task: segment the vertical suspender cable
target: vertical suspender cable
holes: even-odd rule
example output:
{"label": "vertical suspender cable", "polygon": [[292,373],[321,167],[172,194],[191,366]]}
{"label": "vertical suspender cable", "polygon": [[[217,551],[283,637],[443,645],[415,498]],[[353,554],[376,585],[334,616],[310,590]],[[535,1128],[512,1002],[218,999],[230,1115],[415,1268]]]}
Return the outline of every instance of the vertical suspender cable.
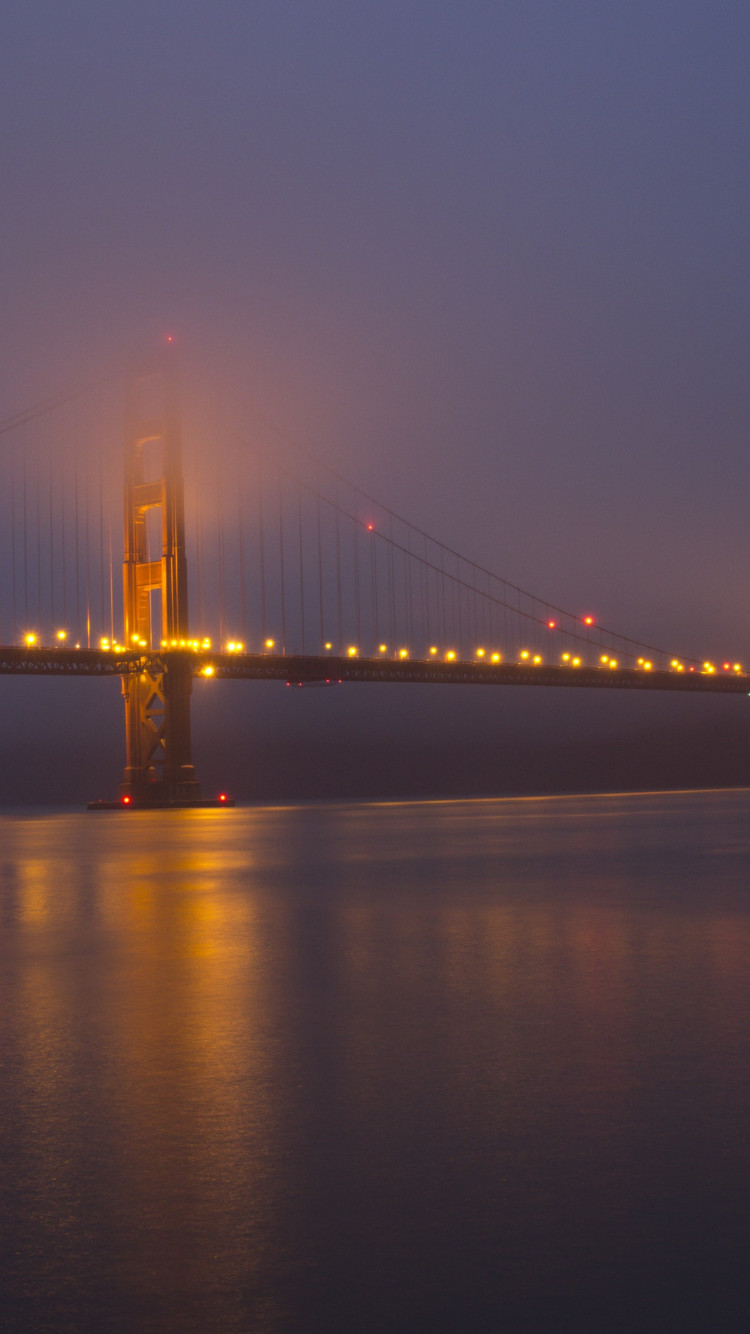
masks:
{"label": "vertical suspender cable", "polygon": [[36,546],[37,568],[36,574],[37,578],[37,619],[40,629],[42,625],[42,588],[41,565],[41,515],[40,492],[39,457],[38,452],[35,461],[36,512]]}
{"label": "vertical suspender cable", "polygon": [[80,643],[80,624],[81,620],[80,611],[80,588],[79,565],[79,510],[78,487],[78,457],[77,450],[74,454],[74,468],[73,472],[74,484],[74,539],[75,561],[75,585],[76,607],[76,640]]}
{"label": "vertical suspender cable", "polygon": [[86,606],[86,632],[87,648],[91,647],[90,581],[90,560],[89,517],[89,471],[87,467],[85,475],[85,544]]}
{"label": "vertical suspender cable", "polygon": [[317,551],[319,595],[319,617],[320,649],[322,649],[324,642],[324,610],[323,577],[322,543],[321,528],[321,498],[318,492],[316,496],[317,518]]}
{"label": "vertical suspender cable", "polygon": [[265,555],[264,528],[264,511],[263,492],[264,472],[263,465],[261,465],[259,479],[258,496],[259,518],[259,551],[260,573],[261,614],[262,634],[264,645],[267,637],[266,590]]}
{"label": "vertical suspender cable", "polygon": [[461,578],[461,558],[459,557],[456,564],[457,575],[458,609],[458,650],[459,659],[465,660],[466,656],[464,637],[464,621],[463,590]]}
{"label": "vertical suspender cable", "polygon": [[221,483],[217,482],[218,545],[218,571],[219,593],[219,647],[223,651],[225,631],[225,598],[224,575],[224,542],[223,519],[223,508],[221,490]]}
{"label": "vertical suspender cable", "polygon": [[190,600],[189,604],[194,610],[195,619],[191,623],[191,631],[197,632],[202,640],[204,631],[201,624],[200,609],[200,548],[198,510],[198,497],[200,489],[199,484],[194,478],[191,487],[189,512],[191,517],[192,528],[193,559],[188,578],[190,593]]}
{"label": "vertical suspender cable", "polygon": [[283,522],[283,511],[282,478],[279,472],[278,477],[278,508],[279,530],[280,576],[281,612],[282,642],[282,654],[286,655],[286,614],[285,581],[284,545]]}
{"label": "vertical suspender cable", "polygon": [[109,541],[109,591],[110,613],[110,644],[114,639],[114,577],[113,544],[112,515],[110,506],[108,517]]}
{"label": "vertical suspender cable", "polygon": [[301,630],[301,649],[304,656],[305,651],[305,613],[304,580],[303,543],[301,488],[298,480],[297,489],[298,529],[299,551],[300,581],[300,608]]}
{"label": "vertical suspender cable", "polygon": [[197,548],[198,562],[198,584],[200,631],[202,639],[206,637],[205,569],[205,540],[203,514],[203,488],[199,487],[196,499]]}
{"label": "vertical suspender cable", "polygon": [[380,638],[379,631],[378,602],[377,558],[378,544],[377,535],[372,531],[369,548],[370,556],[371,591],[371,620],[373,644],[376,649]]}
{"label": "vertical suspender cable", "polygon": [[103,460],[100,444],[99,453],[99,479],[98,494],[99,516],[99,558],[100,602],[101,626],[103,632],[106,626],[105,560],[104,525],[104,499],[103,476]]}
{"label": "vertical suspender cable", "polygon": [[63,625],[67,630],[67,576],[66,527],[65,516],[66,506],[66,486],[65,451],[66,438],[63,434],[63,443],[60,455],[60,492],[61,514],[61,565],[62,587]]}
{"label": "vertical suspender cable", "polygon": [[518,646],[519,650],[522,646],[521,640],[525,638],[525,623],[523,619],[523,615],[521,605],[521,594],[518,590],[516,599],[517,603],[516,632],[519,639]]}
{"label": "vertical suspender cable", "polygon": [[28,579],[28,557],[27,534],[27,443],[26,434],[24,430],[23,467],[23,489],[22,493],[23,503],[23,571],[24,593],[24,621],[26,630],[28,630],[29,622]]}
{"label": "vertical suspender cable", "polygon": [[48,480],[48,507],[49,529],[49,562],[50,584],[50,601],[51,619],[54,626],[56,620],[55,579],[54,524],[53,499],[53,460],[50,460],[50,468]]}
{"label": "vertical suspender cable", "polygon": [[418,565],[420,593],[420,609],[421,617],[420,638],[422,647],[429,640],[428,628],[428,622],[426,604],[427,595],[426,592],[426,572],[424,564],[420,561]]}
{"label": "vertical suspender cable", "polygon": [[11,640],[15,639],[17,631],[16,584],[16,504],[15,500],[16,484],[16,453],[14,440],[11,470],[11,573],[12,577],[11,608],[12,615]]}
{"label": "vertical suspender cable", "polygon": [[407,626],[406,635],[407,646],[411,649],[414,643],[413,592],[412,587],[413,563],[410,556],[405,551],[404,556],[404,575],[406,587],[406,622]]}
{"label": "vertical suspender cable", "polygon": [[338,638],[337,649],[341,654],[343,646],[341,566],[340,537],[340,517],[339,490],[337,481],[335,508],[335,536],[336,570],[337,606],[337,634]]}
{"label": "vertical suspender cable", "polygon": [[240,477],[238,495],[238,535],[239,551],[240,583],[241,623],[243,643],[247,640],[246,587],[245,582],[245,555],[243,506],[244,508],[242,479]]}
{"label": "vertical suspender cable", "polygon": [[389,516],[388,556],[387,561],[388,595],[388,618],[390,647],[393,649],[395,638],[395,581],[393,535],[393,517]]}
{"label": "vertical suspender cable", "polygon": [[430,577],[431,573],[428,563],[428,553],[427,538],[425,534],[424,543],[424,559],[425,563],[423,570],[425,577],[425,636],[427,645],[429,645],[431,640],[430,597]]}
{"label": "vertical suspender cable", "polygon": [[356,499],[354,506],[355,517],[353,523],[353,542],[355,609],[355,642],[359,648],[361,641],[361,619],[360,596],[359,557],[359,524],[356,517]]}

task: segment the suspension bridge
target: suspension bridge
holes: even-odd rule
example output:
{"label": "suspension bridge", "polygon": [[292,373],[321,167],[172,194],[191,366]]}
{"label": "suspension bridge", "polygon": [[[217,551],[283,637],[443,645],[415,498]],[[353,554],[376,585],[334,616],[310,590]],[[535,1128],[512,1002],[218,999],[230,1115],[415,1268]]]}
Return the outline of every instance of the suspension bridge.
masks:
{"label": "suspension bridge", "polygon": [[559,608],[475,563],[381,504],[318,459],[280,437],[274,447],[235,441],[229,477],[210,446],[184,466],[175,369],[170,348],[155,365],[131,378],[126,397],[123,460],[107,382],[49,399],[0,424],[4,444],[0,536],[0,674],[120,678],[124,700],[126,761],[117,802],[91,803],[98,808],[228,804],[229,796],[203,797],[191,751],[190,703],[193,678],[283,681],[291,688],[352,682],[554,687],[748,694],[749,679],[739,662],[711,662],[678,655],[599,625],[593,615]]}

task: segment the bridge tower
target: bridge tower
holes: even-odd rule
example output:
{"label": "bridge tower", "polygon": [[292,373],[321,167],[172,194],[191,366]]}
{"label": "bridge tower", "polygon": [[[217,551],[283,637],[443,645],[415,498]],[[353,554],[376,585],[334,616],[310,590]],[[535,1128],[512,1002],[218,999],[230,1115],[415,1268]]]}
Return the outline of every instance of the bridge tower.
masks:
{"label": "bridge tower", "polygon": [[165,354],[160,365],[132,379],[126,409],[124,491],[124,643],[129,649],[139,645],[149,650],[150,665],[134,676],[123,677],[126,729],[126,763],[119,796],[135,805],[168,805],[202,799],[191,758],[190,698],[192,686],[190,653],[162,648],[188,639],[188,600],[181,445],[175,368],[172,357]]}

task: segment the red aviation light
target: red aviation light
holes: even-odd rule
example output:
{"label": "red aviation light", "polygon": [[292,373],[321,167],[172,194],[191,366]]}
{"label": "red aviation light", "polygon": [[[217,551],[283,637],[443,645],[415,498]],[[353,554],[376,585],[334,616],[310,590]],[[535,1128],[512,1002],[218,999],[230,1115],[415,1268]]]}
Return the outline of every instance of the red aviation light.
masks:
{"label": "red aviation light", "polygon": [[588,615],[583,618],[583,623],[588,626],[592,626],[594,623],[594,616]]}
{"label": "red aviation light", "polygon": [[374,531],[374,524],[371,522],[367,524],[367,530],[371,532]]}
{"label": "red aviation light", "polygon": [[548,628],[553,629],[557,628],[557,622],[554,620],[549,620],[547,623]]}

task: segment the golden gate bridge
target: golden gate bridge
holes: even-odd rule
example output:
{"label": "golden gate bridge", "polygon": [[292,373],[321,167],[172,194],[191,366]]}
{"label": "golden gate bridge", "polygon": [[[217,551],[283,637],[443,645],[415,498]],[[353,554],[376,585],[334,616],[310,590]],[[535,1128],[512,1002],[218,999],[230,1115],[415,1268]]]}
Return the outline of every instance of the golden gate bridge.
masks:
{"label": "golden gate bridge", "polygon": [[193,678],[279,680],[292,687],[352,682],[542,686],[747,694],[748,677],[738,661],[712,662],[672,653],[600,625],[592,614],[567,611],[508,581],[429,535],[280,434],[269,444],[234,441],[231,469],[222,471],[216,446],[204,444],[185,476],[173,349],[131,378],[126,395],[123,468],[107,381],[46,400],[0,424],[4,439],[0,537],[0,674],[120,677],[125,706],[126,763],[117,802],[91,803],[95,808],[227,804],[229,798],[204,799],[191,757],[190,703]]}

